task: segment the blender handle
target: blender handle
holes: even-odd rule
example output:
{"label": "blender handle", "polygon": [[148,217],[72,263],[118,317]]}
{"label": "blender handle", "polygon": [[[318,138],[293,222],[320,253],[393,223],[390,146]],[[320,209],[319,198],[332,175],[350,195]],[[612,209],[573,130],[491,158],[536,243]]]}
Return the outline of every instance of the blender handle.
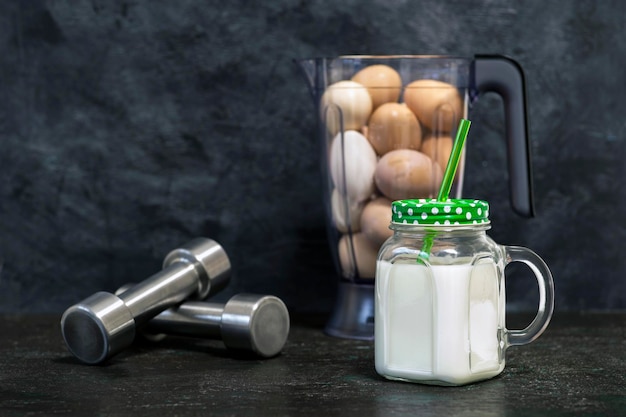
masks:
{"label": "blender handle", "polygon": [[520,65],[512,59],[501,55],[476,55],[472,64],[473,79],[474,83],[470,91],[473,100],[481,93],[488,92],[495,92],[502,97],[505,109],[505,119],[508,153],[510,200],[513,210],[518,214],[525,217],[533,217],[535,214],[532,184],[532,175],[530,145],[528,138],[524,73]]}

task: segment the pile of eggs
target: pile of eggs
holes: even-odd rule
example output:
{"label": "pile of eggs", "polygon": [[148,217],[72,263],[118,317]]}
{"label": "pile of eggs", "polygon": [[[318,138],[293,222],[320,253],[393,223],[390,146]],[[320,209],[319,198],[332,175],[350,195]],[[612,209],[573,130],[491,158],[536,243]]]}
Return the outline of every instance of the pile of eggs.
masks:
{"label": "pile of eggs", "polygon": [[392,233],[389,227],[392,200],[431,197],[437,194],[452,146],[451,132],[462,116],[463,101],[456,87],[441,81],[429,79],[418,79],[403,86],[401,78],[397,71],[387,65],[371,65],[360,70],[349,80],[340,81],[328,86],[321,99],[321,115],[331,140],[329,148],[329,170],[333,186],[330,199],[334,225],[341,234],[338,251],[343,277],[374,279],[378,249]]}

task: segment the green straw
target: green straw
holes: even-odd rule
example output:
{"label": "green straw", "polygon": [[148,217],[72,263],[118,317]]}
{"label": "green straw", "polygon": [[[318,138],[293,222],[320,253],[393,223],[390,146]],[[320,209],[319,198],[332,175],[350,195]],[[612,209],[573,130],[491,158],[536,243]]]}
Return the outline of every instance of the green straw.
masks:
{"label": "green straw", "polygon": [[[437,201],[442,202],[447,201],[458,166],[464,145],[471,123],[469,120],[461,119],[457,131],[452,150],[444,173],[442,182],[438,194]],[[422,259],[428,260],[433,243],[435,233],[429,233],[425,238],[424,244],[417,260],[420,263],[424,263],[420,260]]]}
{"label": "green straw", "polygon": [[458,166],[464,145],[471,123],[469,120],[461,119],[458,127],[456,136],[444,174],[437,199],[438,201],[443,202],[447,200]]}

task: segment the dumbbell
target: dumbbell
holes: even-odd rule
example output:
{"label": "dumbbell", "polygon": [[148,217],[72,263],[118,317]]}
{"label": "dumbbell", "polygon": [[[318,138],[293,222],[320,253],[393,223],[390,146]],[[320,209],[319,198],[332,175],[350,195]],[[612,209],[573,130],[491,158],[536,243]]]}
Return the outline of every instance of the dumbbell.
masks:
{"label": "dumbbell", "polygon": [[[269,295],[260,295],[243,293],[231,297],[225,304],[197,301],[188,301],[178,306],[167,309],[149,321],[141,330],[141,334],[150,341],[160,341],[168,335],[193,337],[222,340],[225,346],[230,350],[253,354],[266,358],[274,356],[281,352],[287,339],[290,327],[290,322],[288,310],[284,303],[277,297]],[[124,292],[125,286],[118,289]]]}
{"label": "dumbbell", "polygon": [[164,259],[162,271],[116,295],[106,292],[98,292],[66,310],[61,319],[61,327],[64,340],[71,353],[81,361],[90,364],[98,364],[118,353],[133,342],[137,328],[164,310],[189,298],[203,299],[224,287],[229,282],[231,265],[227,255],[221,246],[215,241],[204,238],[197,238],[170,252]]}

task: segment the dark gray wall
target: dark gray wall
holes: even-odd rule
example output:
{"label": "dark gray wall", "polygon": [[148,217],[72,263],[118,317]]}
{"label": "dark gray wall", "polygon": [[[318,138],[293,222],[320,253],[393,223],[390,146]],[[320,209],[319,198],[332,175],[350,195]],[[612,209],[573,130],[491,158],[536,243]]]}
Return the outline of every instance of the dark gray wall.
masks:
{"label": "dark gray wall", "polygon": [[[625,237],[625,135],[626,45],[623,41],[626,4],[620,1],[411,1],[389,0],[314,1],[276,0],[264,2],[226,1],[3,1],[0,11],[0,311],[60,311],[97,290],[112,290],[126,282],[139,280],[156,271],[165,252],[199,234],[217,239],[227,250],[235,267],[232,285],[220,297],[243,291],[277,294],[295,311],[329,311],[337,287],[326,239],[312,101],[292,59],[350,53],[381,54],[448,54],[501,53],[519,60],[526,72],[538,217],[529,220],[517,217],[508,207],[503,119],[500,100],[487,94],[472,108],[465,195],[491,201],[494,240],[531,247],[544,257],[555,274],[558,309],[626,309],[626,257],[621,253]],[[537,292],[522,268],[516,268],[507,288],[513,307],[533,309]]]}

